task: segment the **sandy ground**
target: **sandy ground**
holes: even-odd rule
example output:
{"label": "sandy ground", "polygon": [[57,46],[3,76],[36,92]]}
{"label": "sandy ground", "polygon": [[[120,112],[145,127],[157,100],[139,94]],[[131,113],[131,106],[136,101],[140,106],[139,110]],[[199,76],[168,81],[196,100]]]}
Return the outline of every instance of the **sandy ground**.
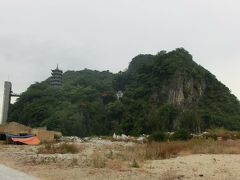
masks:
{"label": "sandy ground", "polygon": [[155,173],[166,172],[166,174],[171,174],[179,179],[194,179],[223,180],[240,180],[240,155],[189,155],[187,156],[174,158],[174,159],[161,160],[147,161],[143,168],[148,170],[148,172]]}
{"label": "sandy ground", "polygon": [[[115,179],[120,180],[144,180],[148,179],[159,180],[186,179],[197,179],[219,180],[240,179],[240,155],[188,155],[170,159],[162,160],[156,160],[141,162],[140,164],[140,168],[132,168],[128,163],[122,164],[122,162],[114,161],[108,161],[106,166],[102,167],[95,167],[91,164],[92,160],[90,157],[100,151],[108,151],[113,146],[108,144],[89,143],[84,144],[84,149],[78,154],[64,154],[42,155],[36,153],[38,147],[32,146],[0,145],[0,163],[13,168],[42,179],[51,180],[66,180],[64,179],[73,180],[84,179],[97,180],[110,180]],[[122,144],[117,144],[117,146],[126,146]],[[130,146],[134,144],[126,144]]]}

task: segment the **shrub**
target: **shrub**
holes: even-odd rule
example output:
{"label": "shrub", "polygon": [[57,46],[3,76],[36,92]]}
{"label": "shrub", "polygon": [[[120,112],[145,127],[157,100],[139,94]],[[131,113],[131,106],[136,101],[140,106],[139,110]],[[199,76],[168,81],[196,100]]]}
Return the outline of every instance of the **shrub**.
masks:
{"label": "shrub", "polygon": [[165,141],[169,138],[167,136],[164,132],[158,131],[156,132],[154,132],[151,136],[150,134],[149,140],[151,141],[155,141],[160,142]]}
{"label": "shrub", "polygon": [[79,150],[77,146],[73,144],[69,144],[65,143],[63,145],[62,143],[59,147],[59,153],[65,154],[70,153],[71,154],[75,154],[79,152]]}
{"label": "shrub", "polygon": [[46,144],[42,147],[38,149],[38,153],[41,154],[69,154],[67,153],[71,154],[75,154],[79,152],[79,149],[77,145],[73,144],[64,143],[60,144],[48,144],[50,143]]}
{"label": "shrub", "polygon": [[69,165],[67,166],[72,167],[74,167],[79,166],[78,159],[77,158],[73,158]]}
{"label": "shrub", "polygon": [[216,134],[207,134],[202,136],[207,139],[211,139],[216,141],[218,137],[217,136]]}
{"label": "shrub", "polygon": [[192,136],[190,132],[186,130],[182,129],[177,131],[171,136],[171,140],[188,140],[192,138]]}
{"label": "shrub", "polygon": [[140,168],[140,166],[136,160],[134,159],[132,163],[130,165],[131,167],[136,168]]}

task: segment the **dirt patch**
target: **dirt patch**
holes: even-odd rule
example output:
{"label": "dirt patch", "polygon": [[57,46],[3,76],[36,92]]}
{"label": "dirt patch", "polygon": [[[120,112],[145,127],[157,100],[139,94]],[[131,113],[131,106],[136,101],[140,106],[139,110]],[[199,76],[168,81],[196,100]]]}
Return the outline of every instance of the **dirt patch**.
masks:
{"label": "dirt patch", "polygon": [[[224,141],[220,142],[216,141],[192,142],[194,141],[184,142],[172,142],[173,144],[166,143],[146,144],[140,144],[128,142],[113,142],[106,140],[94,139],[96,140],[79,143],[73,143],[75,147],[79,148],[77,153],[67,152],[63,153],[59,152],[39,154],[39,149],[45,148],[45,145],[33,146],[0,145],[0,163],[40,178],[49,180],[70,179],[134,179],[132,180],[159,179],[169,180],[176,179],[237,179],[240,175],[240,165],[239,167],[240,158],[239,153],[240,145],[239,141]],[[54,144],[54,146],[59,146],[59,144]],[[162,153],[167,155],[162,155]]]}

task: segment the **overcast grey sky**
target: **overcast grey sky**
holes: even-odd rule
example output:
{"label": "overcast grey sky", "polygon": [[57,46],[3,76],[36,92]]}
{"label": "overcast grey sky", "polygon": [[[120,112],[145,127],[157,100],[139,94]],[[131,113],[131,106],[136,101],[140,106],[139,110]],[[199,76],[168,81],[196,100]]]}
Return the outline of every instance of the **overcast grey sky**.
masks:
{"label": "overcast grey sky", "polygon": [[229,87],[236,96],[240,99],[240,73],[239,69],[240,65],[240,0],[235,0],[0,0],[0,102],[2,102],[3,82],[9,79],[13,84],[14,92],[23,92],[32,83],[43,80],[50,76],[50,69],[55,68],[58,63],[63,70],[78,70],[86,68],[101,70],[109,70],[113,72],[117,72],[126,68],[133,57],[140,53],[155,54],[161,50],[172,50],[178,47],[185,47],[193,56],[195,61],[211,71],[221,81]]}

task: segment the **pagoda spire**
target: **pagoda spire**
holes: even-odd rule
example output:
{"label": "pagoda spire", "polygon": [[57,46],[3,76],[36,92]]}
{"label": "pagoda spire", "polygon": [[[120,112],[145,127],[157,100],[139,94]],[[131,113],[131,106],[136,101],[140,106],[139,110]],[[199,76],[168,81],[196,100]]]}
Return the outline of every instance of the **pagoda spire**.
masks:
{"label": "pagoda spire", "polygon": [[52,86],[62,86],[63,84],[63,71],[59,69],[58,64],[57,65],[57,66],[55,70],[52,70],[50,82]]}

